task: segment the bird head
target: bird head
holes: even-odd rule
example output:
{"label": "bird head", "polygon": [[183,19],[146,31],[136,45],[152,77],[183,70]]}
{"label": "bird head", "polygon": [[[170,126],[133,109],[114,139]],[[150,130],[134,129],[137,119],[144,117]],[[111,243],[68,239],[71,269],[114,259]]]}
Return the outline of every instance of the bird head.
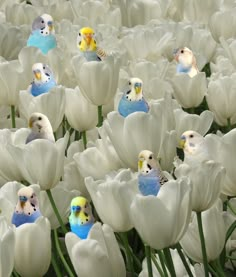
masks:
{"label": "bird head", "polygon": [[46,115],[39,113],[32,113],[29,119],[29,128],[30,128],[35,132],[41,133],[39,132],[41,132],[50,126],[51,126],[50,122]]}
{"label": "bird head", "polygon": [[48,14],[43,14],[41,17],[43,22],[44,21],[47,28],[48,26],[48,29],[50,33],[54,32],[54,24],[52,16]]}
{"label": "bird head", "polygon": [[49,67],[48,65],[41,63],[34,63],[32,67],[32,71],[34,75],[34,82],[38,84],[42,83],[46,83],[50,81],[53,77],[52,71]]}
{"label": "bird head", "polygon": [[185,67],[190,67],[197,62],[194,56],[192,51],[188,48],[186,47],[182,47],[184,48],[179,48],[174,50],[173,52],[175,60],[179,63],[183,65]]}
{"label": "bird head", "polygon": [[34,197],[35,194],[33,189],[30,187],[25,187],[21,188],[18,192],[18,200],[20,203],[21,208],[23,209],[27,201],[33,197]]}
{"label": "bird head", "polygon": [[72,215],[77,218],[79,218],[81,224],[84,224],[90,222],[93,220],[93,216],[92,214],[91,207],[87,199],[81,196],[80,196],[73,198],[71,202],[71,215]]}
{"label": "bird head", "polygon": [[157,167],[157,161],[155,160],[153,152],[152,152],[148,150],[143,150],[139,153],[138,160],[138,171],[141,173],[147,173],[152,169],[154,168],[155,170]]}
{"label": "bird head", "polygon": [[203,142],[204,138],[200,134],[195,131],[190,130],[185,132],[181,135],[181,138],[179,144],[180,148],[184,149],[183,150],[188,152],[189,153],[193,153],[196,148],[197,147]]}
{"label": "bird head", "polygon": [[131,90],[134,90],[136,94],[137,95],[142,94],[142,89],[143,83],[141,79],[137,78],[131,78],[129,82],[130,87],[131,85]]}
{"label": "bird head", "polygon": [[87,51],[88,49],[92,51],[95,51],[96,49],[96,41],[94,39],[94,34],[95,34],[93,29],[89,27],[84,27],[81,29],[80,30],[77,40],[78,47],[79,47],[81,51]]}

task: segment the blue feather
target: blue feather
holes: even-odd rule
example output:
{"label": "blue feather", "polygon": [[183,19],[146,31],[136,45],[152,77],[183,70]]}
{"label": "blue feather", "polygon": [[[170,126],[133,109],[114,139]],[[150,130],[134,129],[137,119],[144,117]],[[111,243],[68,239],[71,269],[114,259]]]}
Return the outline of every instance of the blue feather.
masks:
{"label": "blue feather", "polygon": [[34,30],[29,37],[27,42],[27,46],[33,46],[38,48],[41,49],[41,50],[43,54],[47,54],[49,50],[50,50],[56,47],[56,45],[57,45],[55,36],[51,34],[46,36],[44,36],[42,35],[40,30]]}
{"label": "blue feather", "polygon": [[143,97],[140,101],[130,101],[126,98],[126,94],[124,94],[119,103],[118,110],[118,111],[123,117],[127,117],[130,114],[139,111],[148,113],[147,112],[149,111],[149,107],[147,103]]}
{"label": "blue feather", "polygon": [[49,82],[45,83],[35,84],[37,83],[33,82],[31,88],[31,93],[33,96],[37,96],[47,92],[56,85],[55,79],[54,79],[52,75],[51,78]]}
{"label": "blue feather", "polygon": [[177,73],[189,73],[191,69],[192,66],[186,67],[185,68],[182,64],[178,64],[176,70]]}
{"label": "blue feather", "polygon": [[145,175],[140,173],[138,177],[138,186],[140,191],[142,195],[146,196],[148,195],[152,195],[156,196],[158,194],[160,187],[160,178],[158,177],[158,173],[156,169],[152,169],[149,173]]}
{"label": "blue feather", "polygon": [[86,239],[90,230],[94,223],[92,221],[91,223],[87,223],[83,225],[75,224],[70,224],[71,230],[74,233],[81,239]]}
{"label": "blue feather", "polygon": [[12,218],[12,224],[13,224],[17,227],[25,223],[31,223],[35,222],[36,219],[41,216],[41,215],[40,211],[35,211],[33,214],[29,215],[22,213],[18,213],[14,212]]}

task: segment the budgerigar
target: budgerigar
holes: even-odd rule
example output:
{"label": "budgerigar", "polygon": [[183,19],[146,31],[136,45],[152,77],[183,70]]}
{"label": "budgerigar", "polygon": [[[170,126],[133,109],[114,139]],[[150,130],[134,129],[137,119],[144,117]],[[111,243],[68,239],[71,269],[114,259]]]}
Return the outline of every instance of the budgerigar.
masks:
{"label": "budgerigar", "polygon": [[29,123],[29,127],[31,130],[31,131],[26,140],[26,144],[36,139],[45,139],[50,141],[55,142],[55,139],[53,134],[53,130],[50,123],[49,119],[44,114],[38,113],[34,113],[30,116]]}
{"label": "budgerigar", "polygon": [[89,203],[86,198],[80,196],[72,199],[71,204],[71,213],[69,217],[69,221],[71,229],[71,231],[77,235],[80,239],[86,239],[90,230],[94,223],[94,218],[92,214],[91,207]]}
{"label": "budgerigar", "polygon": [[141,79],[137,78],[131,78],[129,82],[130,89],[125,93],[124,94],[121,99],[118,106],[118,111],[123,117],[127,117],[128,115],[137,111],[148,112],[149,108],[148,104],[145,100],[142,93],[143,83]]}
{"label": "budgerigar", "polygon": [[18,192],[18,201],[16,205],[15,210],[12,217],[12,225],[13,223],[17,227],[25,223],[33,223],[41,214],[39,207],[38,199],[34,191],[31,187],[22,187]]}
{"label": "budgerigar", "polygon": [[93,29],[89,27],[84,27],[80,30],[79,34],[77,38],[77,45],[83,55],[86,59],[88,61],[101,61],[106,55],[105,51],[98,47],[97,48],[97,43],[94,37],[95,34]]}
{"label": "budgerigar", "polygon": [[32,95],[34,96],[38,96],[44,93],[46,93],[52,88],[57,85],[52,72],[48,65],[41,63],[35,63],[32,67],[32,71],[34,75],[34,78],[29,89]]}
{"label": "budgerigar", "polygon": [[210,156],[207,147],[204,137],[195,131],[189,130],[188,130],[181,135],[180,146],[184,151],[184,162],[190,165],[194,165],[205,160],[209,160]]}
{"label": "budgerigar", "polygon": [[178,62],[176,72],[179,73],[185,73],[189,75],[191,77],[193,77],[199,73],[198,67],[197,66],[196,59],[193,53],[189,48],[185,47],[181,48],[174,50],[174,54],[175,60]]}
{"label": "budgerigar", "polygon": [[38,48],[41,49],[42,53],[47,54],[49,50],[50,50],[56,47],[57,43],[56,44],[55,31],[53,22],[53,18],[48,14],[44,14],[42,15],[37,17],[34,21],[32,25],[32,31],[29,37],[27,42],[27,46],[33,46]]}
{"label": "budgerigar", "polygon": [[142,195],[146,196],[148,195],[152,195],[156,196],[158,193],[161,185],[162,185],[169,180],[164,176],[164,175],[160,167],[159,162],[155,160],[154,155],[151,151],[147,150],[144,150],[139,153],[138,160],[138,169],[139,173],[138,178],[138,186],[140,191]]}

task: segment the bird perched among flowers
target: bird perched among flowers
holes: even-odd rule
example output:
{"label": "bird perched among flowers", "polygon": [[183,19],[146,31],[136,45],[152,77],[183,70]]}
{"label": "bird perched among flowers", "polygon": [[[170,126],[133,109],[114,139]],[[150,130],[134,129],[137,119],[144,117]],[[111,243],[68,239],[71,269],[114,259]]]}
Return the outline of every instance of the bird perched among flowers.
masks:
{"label": "bird perched among flowers", "polygon": [[47,54],[49,50],[50,50],[56,47],[55,29],[54,30],[53,18],[48,14],[44,14],[42,15],[37,17],[33,22],[32,27],[32,31],[29,37],[27,42],[27,46],[33,46],[38,48],[41,49],[41,50],[43,54]]}
{"label": "bird perched among flowers", "polygon": [[50,122],[46,115],[39,113],[34,113],[30,116],[29,123],[29,127],[31,130],[31,131],[26,140],[26,144],[34,140],[39,139],[44,139],[48,140],[52,142],[55,142],[55,139],[53,134],[53,130]]}
{"label": "bird perched among flowers", "polygon": [[56,82],[53,75],[52,71],[49,67],[48,65],[41,63],[35,63],[32,67],[32,71],[34,75],[34,78],[29,89],[32,95],[34,96],[38,96],[49,91],[49,90],[55,86],[56,86]]}
{"label": "bird perched among flowers", "polygon": [[91,207],[87,199],[83,197],[79,196],[74,198],[73,198],[71,202],[71,213],[69,217],[69,221],[71,229],[71,231],[77,235],[80,239],[86,239],[90,230],[94,223],[94,218],[92,214]]}
{"label": "bird perched among flowers", "polygon": [[137,111],[147,112],[149,111],[149,107],[143,96],[142,90],[143,84],[142,80],[138,78],[131,78],[129,82],[130,89],[125,93],[124,94],[121,99],[118,106],[118,111],[123,117],[127,117],[128,115]]}
{"label": "bird perched among flowers", "polygon": [[31,223],[35,222],[36,219],[41,216],[41,211],[40,213],[38,199],[34,191],[31,187],[22,187],[18,192],[18,201],[16,205],[15,210],[12,217],[12,225],[13,223],[17,227],[25,223]]}
{"label": "bird perched among flowers", "polygon": [[194,165],[205,160],[209,160],[210,158],[206,143],[204,137],[195,131],[189,130],[188,130],[181,135],[180,146],[184,151],[184,162],[190,165]]}
{"label": "bird perched among flowers", "polygon": [[139,153],[138,160],[138,169],[139,173],[138,178],[138,186],[140,191],[142,195],[146,196],[148,195],[152,195],[156,196],[158,193],[161,185],[162,185],[169,180],[164,176],[164,175],[162,171],[158,162],[154,159],[154,155],[151,151],[147,150],[144,150]]}
{"label": "bird perched among flowers", "polygon": [[98,47],[96,41],[94,37],[95,33],[93,29],[89,27],[83,27],[80,31],[78,36],[77,39],[77,45],[83,55],[86,59],[88,61],[101,61],[103,57],[104,59],[106,56],[106,55],[105,51]]}
{"label": "bird perched among flowers", "polygon": [[189,48],[185,47],[181,48],[180,48],[173,51],[175,60],[177,61],[177,70],[176,68],[177,73],[186,73],[191,77],[193,77],[199,73],[199,71],[197,67],[196,59],[193,53]]}

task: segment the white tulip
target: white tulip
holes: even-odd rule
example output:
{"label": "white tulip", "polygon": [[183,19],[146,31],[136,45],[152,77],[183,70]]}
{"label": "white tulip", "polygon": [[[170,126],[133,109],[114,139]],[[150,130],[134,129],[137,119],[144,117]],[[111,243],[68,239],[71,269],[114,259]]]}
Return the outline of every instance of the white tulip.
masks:
{"label": "white tulip", "polygon": [[125,265],[116,239],[112,230],[108,225],[104,224],[103,226],[98,222],[93,225],[90,231],[86,240],[82,240],[74,234],[70,232],[66,234],[65,240],[67,249],[71,260],[77,275],[81,277],[93,276],[100,277],[124,277],[126,274]]}
{"label": "white tulip", "polygon": [[39,217],[34,223],[26,223],[16,228],[15,259],[14,265],[17,272],[23,277],[32,277],[30,276],[40,277],[44,275],[47,271],[49,267],[51,260],[51,231],[50,224],[47,218],[43,217]]}

